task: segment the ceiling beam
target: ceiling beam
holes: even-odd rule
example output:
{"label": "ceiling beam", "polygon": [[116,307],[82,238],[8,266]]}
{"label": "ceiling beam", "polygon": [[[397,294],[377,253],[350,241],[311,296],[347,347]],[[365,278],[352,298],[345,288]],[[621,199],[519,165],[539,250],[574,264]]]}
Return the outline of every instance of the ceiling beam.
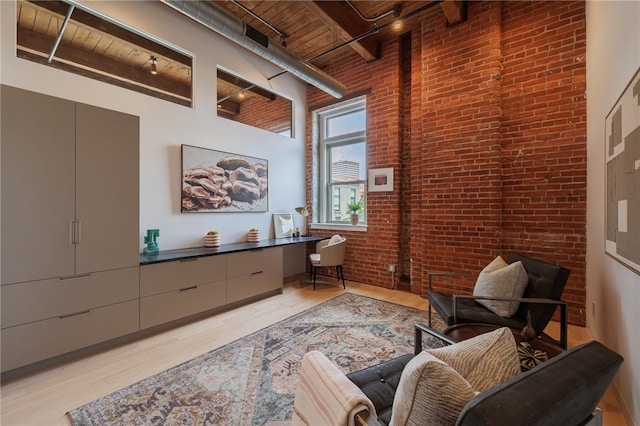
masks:
{"label": "ceiling beam", "polygon": [[[227,116],[232,116],[237,115],[240,111],[240,104],[229,99],[217,103],[218,113]],[[218,98],[222,97],[221,94],[218,94]]]}
{"label": "ceiling beam", "polygon": [[463,1],[457,0],[445,0],[439,4],[444,14],[449,25],[453,25],[461,22],[466,20],[466,15],[464,7]]}
{"label": "ceiling beam", "polygon": [[[320,1],[314,0],[301,2],[305,7],[317,16],[344,41],[349,41],[371,30],[371,24],[363,21],[351,7],[345,1]],[[375,37],[366,37],[358,41],[353,42],[349,46],[367,61],[372,61],[379,58],[380,50],[379,43]],[[327,46],[328,51],[332,46]]]}
{"label": "ceiling beam", "polygon": [[275,100],[276,96],[275,94],[254,84],[250,83],[246,81],[219,69],[217,71],[217,78],[232,85],[236,87],[240,90],[245,90],[250,91],[256,94],[268,99],[272,101]]}

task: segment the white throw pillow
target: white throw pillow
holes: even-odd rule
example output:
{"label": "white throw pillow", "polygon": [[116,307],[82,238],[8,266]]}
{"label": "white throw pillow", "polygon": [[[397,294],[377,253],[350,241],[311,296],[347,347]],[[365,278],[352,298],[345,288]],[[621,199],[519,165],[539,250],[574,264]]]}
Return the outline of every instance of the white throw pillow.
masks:
{"label": "white throw pillow", "polygon": [[394,398],[390,426],[427,425],[454,425],[460,413],[469,400],[476,394],[469,383],[454,369],[441,360],[426,352],[421,352],[406,365],[402,373]]}
{"label": "white throw pillow", "polygon": [[491,332],[485,333],[449,346],[425,351],[441,360],[449,365],[468,381],[475,391],[481,392],[496,386],[506,380],[519,374],[521,370],[516,341],[510,328],[503,327]]}
{"label": "white throw pillow", "polygon": [[332,236],[327,245],[328,246],[342,242],[345,239],[342,237],[338,234],[337,234],[333,236]]}
{"label": "white throw pillow", "polygon": [[[508,264],[499,256],[498,256],[480,272],[474,287],[473,296],[520,298],[523,296],[529,280],[528,275],[521,261]],[[475,300],[501,317],[510,317],[516,313],[520,303],[516,301],[500,301],[481,299]]]}

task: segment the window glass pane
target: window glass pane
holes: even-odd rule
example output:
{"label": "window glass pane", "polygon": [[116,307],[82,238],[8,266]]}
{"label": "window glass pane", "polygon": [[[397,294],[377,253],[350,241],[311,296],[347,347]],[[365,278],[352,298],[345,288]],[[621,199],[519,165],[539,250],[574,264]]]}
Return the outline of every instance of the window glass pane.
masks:
{"label": "window glass pane", "polygon": [[340,208],[340,192],[339,188],[333,188],[333,209],[335,210],[339,210]]}
{"label": "window glass pane", "polygon": [[363,224],[365,221],[365,208],[366,204],[365,199],[365,184],[362,182],[358,183],[338,183],[332,184],[332,193],[339,193],[338,205],[334,204],[329,221],[335,221],[340,222],[351,223],[351,214],[347,208],[348,204],[359,201],[363,207],[358,213],[359,219]]}
{"label": "window glass pane", "polygon": [[366,130],[366,117],[365,110],[363,109],[328,118],[326,121],[326,137],[330,138],[362,131]]}
{"label": "window glass pane", "polygon": [[366,158],[365,154],[366,144],[362,142],[353,144],[333,146],[329,147],[329,158],[331,159],[330,168],[330,180],[333,182],[344,182],[365,180]]}

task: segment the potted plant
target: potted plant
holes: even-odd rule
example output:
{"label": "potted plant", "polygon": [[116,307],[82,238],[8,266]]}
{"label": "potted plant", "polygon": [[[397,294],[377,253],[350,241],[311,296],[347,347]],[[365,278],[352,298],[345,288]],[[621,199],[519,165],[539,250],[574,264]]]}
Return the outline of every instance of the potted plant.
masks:
{"label": "potted plant", "polygon": [[220,236],[218,231],[209,231],[205,236],[205,247],[219,247],[220,243]]}
{"label": "potted plant", "polygon": [[360,202],[356,202],[354,203],[349,203],[347,206],[348,211],[351,215],[351,224],[353,225],[357,225],[359,221],[358,211],[362,210],[362,206]]}
{"label": "potted plant", "polygon": [[248,242],[258,242],[260,238],[259,237],[259,229],[257,228],[251,228],[248,233],[247,239],[248,237]]}

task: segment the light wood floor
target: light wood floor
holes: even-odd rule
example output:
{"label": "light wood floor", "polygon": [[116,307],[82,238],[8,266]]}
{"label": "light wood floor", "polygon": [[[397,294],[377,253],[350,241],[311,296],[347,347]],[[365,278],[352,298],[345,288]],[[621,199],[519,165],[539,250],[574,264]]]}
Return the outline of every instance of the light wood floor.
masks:
{"label": "light wood floor", "polygon": [[[0,390],[1,408],[0,423],[4,426],[50,426],[71,424],[64,413],[70,410],[211,350],[331,298],[345,291],[333,279],[322,277],[327,284],[318,284],[316,291],[309,285],[293,280],[285,284],[283,294],[271,297],[180,327],[22,378],[3,383]],[[417,308],[427,309],[427,300],[414,294],[347,281],[347,291]],[[619,426],[629,425],[620,411],[619,403],[610,389],[600,404],[604,411],[604,425]],[[591,340],[587,329],[576,327],[569,327],[569,346]],[[552,336],[557,330],[557,325],[552,324],[548,330]]]}

